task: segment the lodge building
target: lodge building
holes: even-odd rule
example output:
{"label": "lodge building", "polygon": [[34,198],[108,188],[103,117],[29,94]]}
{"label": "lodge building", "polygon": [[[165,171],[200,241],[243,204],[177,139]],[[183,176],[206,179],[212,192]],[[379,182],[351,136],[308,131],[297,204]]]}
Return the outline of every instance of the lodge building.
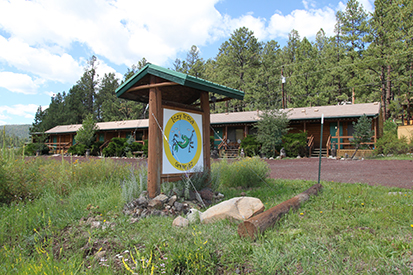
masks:
{"label": "lodge building", "polygon": [[[290,132],[294,133],[302,131],[306,132],[310,154],[317,155],[321,149],[323,156],[330,156],[333,143],[337,149],[337,155],[351,154],[354,150],[351,141],[353,137],[353,124],[364,114],[372,120],[372,127],[374,134],[368,144],[373,148],[377,140],[381,136],[383,129],[383,121],[379,102],[358,104],[308,107],[284,109],[290,121]],[[256,134],[255,126],[259,118],[260,110],[254,111],[210,114],[210,136],[214,136],[214,146],[222,155],[237,156],[241,140],[250,134]],[[115,137],[126,138],[133,137],[136,142],[143,142],[148,139],[148,131],[149,123],[148,119],[106,122],[97,123],[98,131],[96,135],[97,141],[103,142],[102,149]],[[45,132],[49,136],[47,144],[52,152],[59,153],[67,153],[68,148],[75,144],[75,135],[81,124],[63,125],[57,126]],[[320,148],[321,119],[324,114],[324,122],[322,144]],[[363,155],[369,151],[359,150],[359,155]]]}

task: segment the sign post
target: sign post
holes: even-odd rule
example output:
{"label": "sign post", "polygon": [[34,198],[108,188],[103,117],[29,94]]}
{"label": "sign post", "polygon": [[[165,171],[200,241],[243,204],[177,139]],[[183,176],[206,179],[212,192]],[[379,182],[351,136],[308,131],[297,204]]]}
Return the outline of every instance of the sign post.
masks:
{"label": "sign post", "polygon": [[319,161],[318,178],[318,184],[320,183],[320,179],[321,165],[322,148],[323,131],[324,118],[324,114],[322,114],[321,121],[321,126],[320,143],[319,157]]}

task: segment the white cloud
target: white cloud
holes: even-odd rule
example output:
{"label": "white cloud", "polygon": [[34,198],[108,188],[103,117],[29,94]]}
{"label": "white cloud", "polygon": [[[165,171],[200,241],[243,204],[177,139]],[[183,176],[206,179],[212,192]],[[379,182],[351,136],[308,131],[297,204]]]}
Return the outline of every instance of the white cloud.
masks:
{"label": "white cloud", "polygon": [[101,60],[98,60],[97,71],[98,76],[99,74],[99,78],[103,78],[105,74],[112,73],[114,73],[116,77],[117,78],[121,80],[123,77],[123,75],[122,74],[117,72],[114,68],[111,67],[107,64]]}
{"label": "white cloud", "polygon": [[17,73],[9,72],[0,72],[0,87],[6,88],[7,89],[13,92],[27,94],[36,94],[38,88],[42,81],[40,80],[33,80],[29,75]]}
{"label": "white cloud", "polygon": [[0,59],[8,63],[10,67],[14,67],[19,70],[33,74],[47,80],[56,81],[64,83],[75,81],[81,73],[82,69],[76,61],[71,56],[66,53],[59,55],[53,54],[45,49],[32,47],[28,44],[24,42],[19,38],[13,38],[5,39],[4,37],[0,36]]}
{"label": "white cloud", "polygon": [[267,38],[268,34],[265,26],[266,22],[267,21],[263,18],[255,18],[252,14],[249,14],[242,16],[239,18],[231,19],[228,25],[229,25],[231,32],[236,29],[243,27],[247,27],[250,30],[254,32],[254,36],[259,40],[263,40]]}
{"label": "white cloud", "polygon": [[296,10],[295,10],[290,14],[284,16],[280,13],[274,14],[271,18],[269,23],[268,32],[270,38],[280,37],[284,38],[288,38],[288,34],[294,29],[298,31],[298,32],[301,37],[314,38],[318,31],[322,28],[325,32],[327,36],[334,35],[335,15],[335,11],[330,8],[322,8],[324,9]]}
{"label": "white cloud", "polygon": [[37,105],[33,104],[24,105],[22,104],[16,104],[18,105],[8,106],[0,106],[0,119],[10,119],[10,115],[33,119],[38,107]]}
{"label": "white cloud", "polygon": [[94,54],[103,56],[115,64],[125,64],[129,67],[145,56],[150,62],[163,64],[180,50],[187,50],[192,44],[203,45],[216,36],[215,29],[219,30],[222,17],[213,6],[219,0],[208,0],[200,1],[195,4],[190,0],[168,1],[162,0],[146,1],[124,0],[113,1],[83,0],[46,0],[28,1],[16,0],[0,2],[0,25],[14,37],[20,37],[28,46],[50,50],[69,49],[73,41],[86,45]]}

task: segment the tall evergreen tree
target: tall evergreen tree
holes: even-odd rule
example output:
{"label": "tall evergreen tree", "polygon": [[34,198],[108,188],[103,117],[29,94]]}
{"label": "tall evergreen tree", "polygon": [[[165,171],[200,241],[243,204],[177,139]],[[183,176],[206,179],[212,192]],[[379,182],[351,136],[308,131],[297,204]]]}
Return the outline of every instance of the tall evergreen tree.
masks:
{"label": "tall evergreen tree", "polygon": [[87,114],[95,114],[95,112],[100,113],[99,106],[95,106],[95,102],[96,92],[99,85],[99,81],[97,72],[97,68],[98,62],[96,57],[92,56],[87,62],[87,65],[84,70],[85,70],[81,78],[77,83],[79,87],[83,92],[83,103],[85,110]]}
{"label": "tall evergreen tree", "polygon": [[243,27],[234,31],[230,38],[220,46],[217,58],[216,57],[217,67],[217,79],[219,83],[235,89],[241,90],[245,93],[244,102],[238,101],[233,103],[234,111],[241,111],[245,104],[251,104],[253,101],[253,93],[256,88],[257,74],[260,64],[260,54],[262,45],[254,35],[254,33],[245,27]]}
{"label": "tall evergreen tree", "polygon": [[361,61],[365,47],[365,40],[364,38],[367,34],[368,29],[367,26],[367,14],[357,0],[348,0],[345,11],[338,11],[336,16],[338,20],[338,24],[341,24],[340,28],[341,30],[341,40],[343,43],[346,51],[344,58],[340,60],[339,67],[345,67],[349,75],[349,80],[346,84],[352,88],[345,89],[350,98],[354,99],[355,93],[355,86],[362,84],[362,75],[358,65]]}
{"label": "tall evergreen tree", "polygon": [[281,108],[281,74],[282,60],[280,54],[281,52],[280,47],[276,41],[272,40],[265,43],[262,50],[259,71],[259,76],[257,80],[257,88],[254,93],[254,99],[255,107],[262,109],[267,109],[272,107]]}

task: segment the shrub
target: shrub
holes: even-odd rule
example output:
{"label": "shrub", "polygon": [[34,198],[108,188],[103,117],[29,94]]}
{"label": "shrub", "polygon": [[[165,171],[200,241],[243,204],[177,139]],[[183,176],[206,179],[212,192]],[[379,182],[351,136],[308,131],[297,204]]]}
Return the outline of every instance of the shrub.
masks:
{"label": "shrub", "polygon": [[103,155],[106,156],[115,156],[120,157],[125,155],[125,144],[127,140],[126,138],[113,138],[106,148],[103,149]]}
{"label": "shrub", "polygon": [[131,167],[130,170],[130,174],[129,178],[123,180],[121,185],[122,187],[122,198],[124,202],[129,202],[136,198],[140,197],[139,196],[142,192],[143,191],[147,189],[147,171],[145,167],[141,166],[137,171],[138,175],[136,176],[133,169]]}
{"label": "shrub", "polygon": [[398,140],[397,133],[397,124],[389,119],[385,122],[383,127],[384,133],[382,137],[377,140],[374,151],[373,151],[375,155],[382,154],[386,155],[391,154],[396,155],[400,154],[404,154],[412,150],[413,148],[412,144],[408,144],[408,140],[404,137]]}
{"label": "shrub", "polygon": [[256,156],[258,153],[260,145],[258,141],[257,140],[255,135],[247,135],[247,137],[246,137],[241,141],[240,148],[244,149],[244,152],[246,156],[251,156],[249,157]]}
{"label": "shrub", "polygon": [[219,182],[220,186],[227,187],[240,187],[245,188],[256,187],[260,186],[263,181],[265,181],[269,174],[270,169],[267,163],[263,160],[257,157],[252,158],[244,158],[240,160],[229,163],[224,159],[223,161],[212,163],[213,174],[218,173]]}
{"label": "shrub", "polygon": [[104,142],[100,141],[99,141],[95,142],[91,145],[91,155],[96,156],[100,155],[100,145],[101,147]]}
{"label": "shrub", "polygon": [[73,145],[68,149],[68,153],[74,155],[84,155],[86,151],[86,145],[82,144],[75,144],[77,145]]}
{"label": "shrub", "polygon": [[24,154],[27,156],[35,156],[38,149],[42,155],[47,155],[49,152],[49,148],[46,144],[42,143],[29,143],[29,144],[25,146]]}
{"label": "shrub", "polygon": [[144,144],[142,148],[142,150],[143,150],[145,155],[148,156],[148,140],[144,140]]}
{"label": "shrub", "polygon": [[404,154],[410,151],[411,149],[405,137],[399,139],[391,133],[386,133],[388,134],[382,135],[384,136],[377,140],[375,150],[374,148],[374,153],[375,155],[382,154],[386,155],[391,154],[396,155],[400,154]]}
{"label": "shrub", "polygon": [[303,156],[307,155],[307,133],[305,132],[302,132],[298,133],[292,133],[286,134],[283,138],[283,146],[285,150],[288,157],[292,157]]}

